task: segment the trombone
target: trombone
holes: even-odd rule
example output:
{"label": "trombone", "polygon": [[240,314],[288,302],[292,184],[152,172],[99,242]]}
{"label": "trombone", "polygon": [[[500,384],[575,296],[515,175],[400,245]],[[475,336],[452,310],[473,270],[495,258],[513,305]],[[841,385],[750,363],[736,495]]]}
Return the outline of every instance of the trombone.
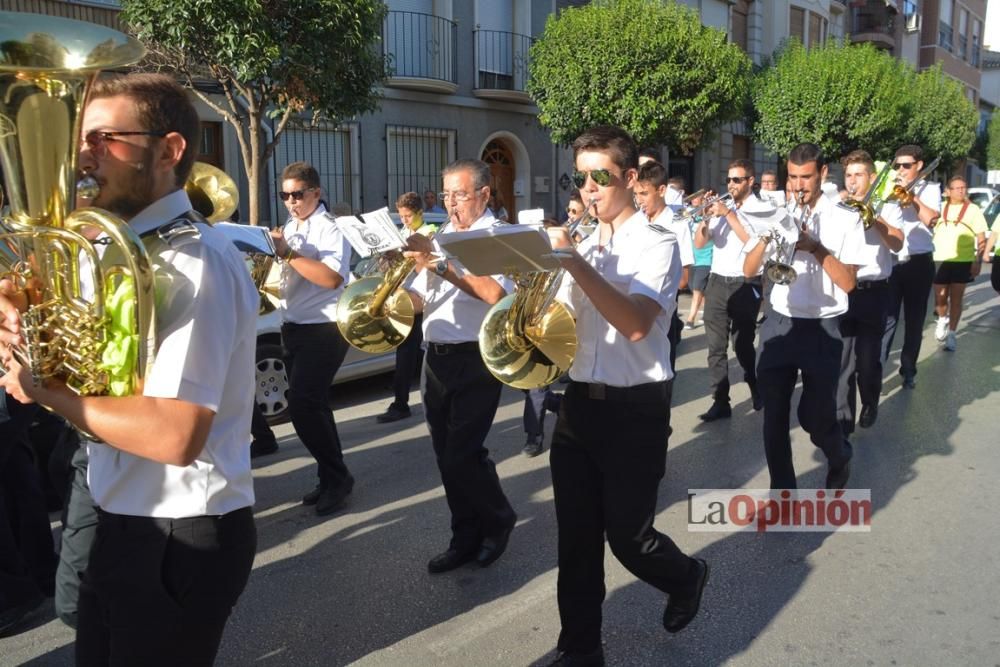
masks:
{"label": "trombone", "polygon": [[[876,196],[882,189],[889,175],[891,168],[891,164],[886,164],[882,169],[861,200],[850,199],[840,202],[838,205],[856,212],[860,215],[865,230],[870,229],[875,223],[879,212],[884,201]],[[849,194],[853,197],[857,193],[849,190]]]}
{"label": "trombone", "polygon": [[912,192],[917,183],[933,172],[941,162],[941,158],[939,155],[913,179],[910,183],[905,186],[897,184],[894,187],[892,192],[886,199],[887,202],[896,202],[902,207],[912,205],[914,196]]}

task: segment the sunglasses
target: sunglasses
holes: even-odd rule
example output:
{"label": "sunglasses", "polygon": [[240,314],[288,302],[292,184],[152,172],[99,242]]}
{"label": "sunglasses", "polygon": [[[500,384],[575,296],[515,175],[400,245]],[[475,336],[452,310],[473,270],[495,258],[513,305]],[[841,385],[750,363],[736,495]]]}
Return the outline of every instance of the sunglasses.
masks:
{"label": "sunglasses", "polygon": [[910,169],[916,164],[915,160],[914,162],[894,162],[891,167],[895,170],[904,169]]}
{"label": "sunglasses", "polygon": [[572,179],[577,188],[583,188],[586,183],[588,175],[598,186],[604,187],[608,186],[612,179],[612,175],[608,169],[595,169],[588,171],[574,171]]}
{"label": "sunglasses", "polygon": [[299,190],[288,192],[281,191],[277,194],[282,201],[286,201],[290,198],[294,201],[299,201],[303,199],[305,193],[314,191],[317,189],[313,187],[305,190]]}
{"label": "sunglasses", "polygon": [[118,137],[131,136],[150,136],[160,138],[166,137],[167,132],[139,131],[98,131],[94,130],[85,134],[82,141],[86,144],[92,155],[99,158],[105,156],[108,151],[108,143],[118,141]]}
{"label": "sunglasses", "polygon": [[732,183],[741,184],[746,181],[750,177],[726,177],[726,183]]}

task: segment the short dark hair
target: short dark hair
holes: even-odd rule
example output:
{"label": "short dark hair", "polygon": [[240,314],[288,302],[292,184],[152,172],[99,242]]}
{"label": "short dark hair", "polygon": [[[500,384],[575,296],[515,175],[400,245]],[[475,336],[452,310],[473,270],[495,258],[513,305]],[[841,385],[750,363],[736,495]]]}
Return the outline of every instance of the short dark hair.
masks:
{"label": "short dark hair", "polygon": [[815,144],[806,142],[797,145],[788,153],[787,162],[798,165],[804,165],[810,162],[815,162],[817,169],[821,169],[826,164],[824,155],[821,148]]}
{"label": "short dark hair", "polygon": [[614,163],[623,170],[638,169],[638,149],[636,143],[626,131],[617,127],[604,125],[591,128],[579,135],[573,143],[574,160],[581,151],[597,151],[607,153]]}
{"label": "short dark hair", "polygon": [[668,179],[667,184],[672,186],[679,190],[684,190],[685,186],[685,180],[681,177],[676,176]]}
{"label": "short dark hair", "polygon": [[755,176],[755,171],[752,161],[745,159],[734,159],[727,166],[727,171],[730,169],[737,168],[745,170],[748,176]]}
{"label": "short dark hair", "polygon": [[902,157],[912,157],[916,161],[923,161],[923,150],[919,145],[913,144],[907,144],[909,145],[904,145],[898,148],[895,154],[895,158]]}
{"label": "short dark hair", "polygon": [[954,174],[948,179],[947,184],[948,188],[950,188],[953,182],[959,180],[968,185],[968,181],[963,174]]}
{"label": "short dark hair", "polygon": [[200,121],[196,110],[185,89],[167,74],[135,73],[99,79],[91,89],[88,100],[121,96],[127,97],[134,102],[139,122],[145,131],[165,134],[176,131],[183,137],[186,143],[182,156],[175,168],[175,184],[182,187],[188,178],[198,152],[200,140]]}
{"label": "short dark hair", "polygon": [[663,165],[658,162],[653,161],[647,162],[639,167],[638,174],[638,182],[649,182],[654,188],[658,188],[667,184],[667,172]]}
{"label": "short dark hair", "polygon": [[661,162],[661,155],[659,150],[655,148],[651,147],[645,147],[639,150],[638,158],[642,158],[645,157],[657,162]]}
{"label": "short dark hair", "polygon": [[311,165],[303,161],[299,161],[288,164],[282,171],[281,180],[299,180],[305,183],[309,187],[313,187],[317,188],[321,187],[318,171]]}
{"label": "short dark hair", "polygon": [[420,196],[414,191],[404,193],[398,197],[395,203],[397,210],[401,207],[409,209],[412,211],[417,212],[422,211],[423,203]]}
{"label": "short dark hair", "polygon": [[472,172],[475,190],[490,186],[491,180],[491,173],[489,165],[480,160],[474,159],[458,159],[446,166],[442,171],[442,177],[461,171],[467,171]]}
{"label": "short dark hair", "polygon": [[584,204],[581,196],[578,189],[573,189],[569,196],[569,201],[574,201]]}
{"label": "short dark hair", "polygon": [[842,166],[846,169],[850,164],[864,164],[869,171],[869,172],[874,173],[875,169],[874,161],[871,156],[867,151],[861,149],[857,149],[842,157],[840,161]]}
{"label": "short dark hair", "polygon": [[765,176],[774,176],[776,181],[777,179],[777,173],[775,170],[771,169],[766,169],[762,171],[761,175],[762,179]]}

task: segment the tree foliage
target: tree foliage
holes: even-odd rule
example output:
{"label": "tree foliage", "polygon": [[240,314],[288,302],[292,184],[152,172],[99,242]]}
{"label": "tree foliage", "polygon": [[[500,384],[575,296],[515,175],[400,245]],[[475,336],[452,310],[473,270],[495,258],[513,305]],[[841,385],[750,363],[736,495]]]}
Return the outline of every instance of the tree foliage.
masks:
{"label": "tree foliage", "polygon": [[844,45],[832,41],[808,50],[793,40],[777,56],[773,67],[761,71],[755,82],[753,96],[756,113],[754,138],[779,155],[784,155],[799,142],[810,141],[820,146],[828,156],[840,156],[861,147],[877,158],[888,159],[898,146],[911,143],[921,145],[929,156],[942,156],[945,164],[968,154],[974,140],[977,117],[974,107],[964,95],[960,84],[942,74],[938,66],[917,74],[911,66],[868,44]]}
{"label": "tree foliage", "polygon": [[986,162],[988,170],[1000,170],[1000,110],[994,110],[987,128],[987,139]]}
{"label": "tree foliage", "polygon": [[711,138],[714,129],[722,123],[740,118],[748,92],[751,62],[739,47],[728,43],[724,32],[701,25],[697,11],[676,3],[659,0],[595,0],[589,4],[550,16],[540,39],[532,46],[527,90],[539,107],[541,124],[550,129],[554,142],[569,143],[585,129],[603,123],[625,128],[640,144],[665,144],[672,150],[688,154]]}
{"label": "tree foliage", "polygon": [[874,155],[885,156],[897,147],[900,128],[904,126],[908,107],[905,86],[907,71],[901,62],[867,44],[843,47],[831,42],[808,50],[795,40],[787,43],[771,68],[762,71],[756,81],[752,93],[758,117],[754,127],[755,139],[776,153],[784,156],[797,144],[808,141],[818,144],[828,156],[840,156],[860,146]]}
{"label": "tree foliage", "polygon": [[[322,119],[335,121],[378,108],[378,97],[374,87],[386,76],[386,63],[378,44],[386,6],[378,0],[123,0],[121,17],[151,52],[145,67],[178,73],[194,92],[236,129],[244,164],[250,184],[250,218],[253,225],[259,222],[258,194],[265,160],[269,159],[288,124],[304,116],[314,123]],[[226,99],[224,105],[204,92],[198,82],[213,81]],[[274,120],[270,138],[263,137],[266,118]]]}

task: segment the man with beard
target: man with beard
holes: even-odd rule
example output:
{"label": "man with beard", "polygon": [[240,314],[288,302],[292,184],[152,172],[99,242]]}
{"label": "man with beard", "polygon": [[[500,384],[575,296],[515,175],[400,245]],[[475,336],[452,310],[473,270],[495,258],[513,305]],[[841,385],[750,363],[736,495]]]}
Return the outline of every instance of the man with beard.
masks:
{"label": "man with beard", "polygon": [[729,372],[727,351],[729,336],[733,336],[734,351],[744,373],[744,380],[749,384],[754,411],[763,407],[756,386],[754,336],[761,299],[761,284],[760,271],[751,276],[743,276],[743,247],[749,238],[743,212],[763,207],[762,202],[752,195],[754,169],[751,161],[739,159],[729,164],[726,188],[733,198],[732,206],[719,202],[709,209],[709,214],[694,232],[694,247],[702,248],[712,241],[714,245],[711,270],[705,290],[704,323],[708,348],[708,363],[713,402],[708,411],[698,417],[705,422],[731,417]]}
{"label": "man with beard", "polygon": [[[419,271],[410,289],[417,312],[422,312],[425,349],[423,401],[428,425],[451,516],[452,536],[448,548],[427,563],[431,574],[447,572],[474,560],[481,568],[490,565],[504,553],[517,516],[503,492],[494,465],[484,444],[499,405],[502,384],[488,371],[479,352],[478,333],[489,308],[505,296],[512,285],[503,276],[477,276],[470,273],[455,259],[441,259],[437,241],[415,233],[408,238],[405,256],[413,258]],[[449,221],[439,229],[438,235],[489,228],[497,222],[487,209],[491,176],[489,166],[481,161],[465,159],[450,163],[442,172],[443,190],[441,197],[448,209]]]}
{"label": "man with beard", "polygon": [[[37,387],[7,347],[0,356],[8,371],[0,383],[19,402],[38,402],[90,434],[88,484],[99,511],[96,538],[80,589],[76,656],[77,664],[207,665],[213,662],[227,620],[249,577],[256,545],[249,446],[254,384],[255,326],[259,299],[242,258],[229,241],[195,214],[183,187],[195,158],[200,134],[197,114],[183,89],[168,76],[137,74],[101,81],[92,89],[83,120],[79,167],[102,187],[93,204],[123,217],[147,246],[157,284],[156,356],[139,394],[123,396],[78,396],[58,380]],[[25,305],[25,297],[8,280],[0,285],[0,344],[21,345],[19,312]]]}
{"label": "man with beard", "polygon": [[[798,277],[789,284],[774,284],[768,296],[771,309],[761,328],[757,375],[764,412],[764,445],[772,489],[796,489],[789,426],[792,396],[800,374],[803,383],[798,411],[799,421],[815,445],[823,450],[829,465],[825,486],[829,489],[845,488],[850,472],[851,449],[836,415],[836,397],[843,348],[837,322],[848,306],[848,293],[855,288],[857,267],[866,263],[864,230],[856,212],[843,209],[822,194],[821,184],[827,172],[822,152],[816,145],[806,143],[796,146],[788,155],[788,181],[802,209],[796,211],[799,236],[790,262]],[[747,277],[757,275],[763,266],[765,253],[772,245],[760,237],[748,243],[743,272]]]}

